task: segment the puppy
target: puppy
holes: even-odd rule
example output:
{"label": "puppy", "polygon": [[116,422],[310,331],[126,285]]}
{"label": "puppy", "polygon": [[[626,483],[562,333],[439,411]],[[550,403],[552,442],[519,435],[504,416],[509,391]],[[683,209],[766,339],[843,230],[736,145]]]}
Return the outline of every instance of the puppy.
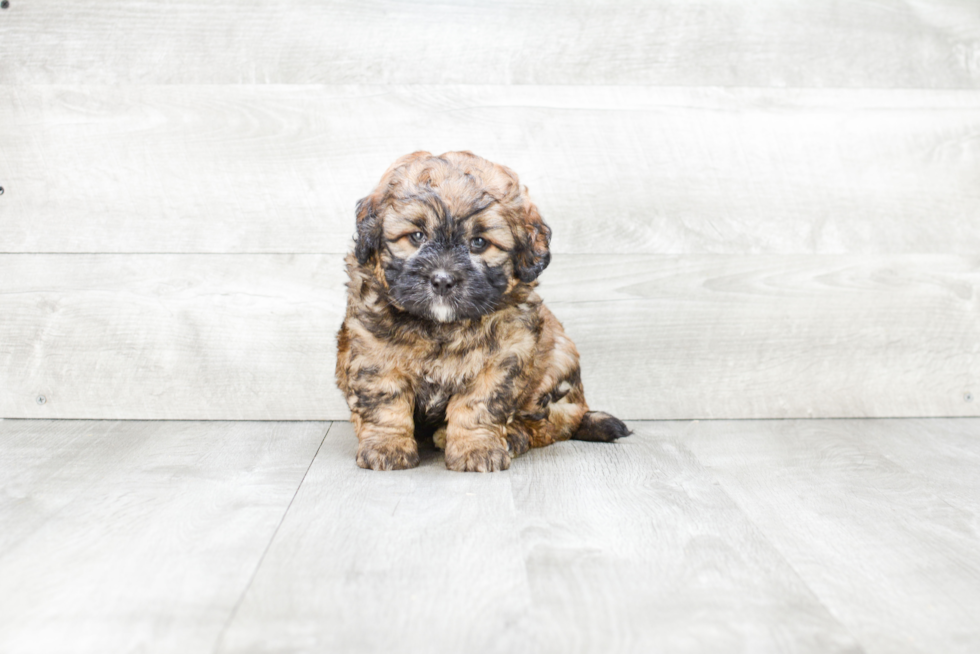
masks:
{"label": "puppy", "polygon": [[347,314],[338,335],[337,382],[348,403],[359,442],[357,465],[376,470],[407,469],[419,464],[416,438],[432,435],[437,446],[444,446],[446,467],[458,471],[494,471],[507,469],[513,456],[566,439],[608,442],[630,434],[624,423],[608,414],[590,411],[584,397],[577,349],[534,290],[537,278],[550,262],[550,231],[512,170],[465,151],[434,156],[425,151],[402,156],[385,173],[375,191],[357,203],[355,249],[345,260],[349,276]]}

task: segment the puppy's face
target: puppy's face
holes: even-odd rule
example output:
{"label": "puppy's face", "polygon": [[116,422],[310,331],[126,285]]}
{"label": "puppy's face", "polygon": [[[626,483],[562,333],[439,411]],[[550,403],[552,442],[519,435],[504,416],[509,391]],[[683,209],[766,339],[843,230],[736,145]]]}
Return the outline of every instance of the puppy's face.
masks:
{"label": "puppy's face", "polygon": [[373,193],[358,203],[358,233],[355,253],[361,265],[374,264],[374,272],[388,289],[390,300],[397,306],[419,317],[441,322],[475,318],[499,309],[516,285],[532,282],[549,263],[548,244],[550,233],[513,171],[466,152],[454,152],[435,157],[423,151],[399,159],[387,172]]}

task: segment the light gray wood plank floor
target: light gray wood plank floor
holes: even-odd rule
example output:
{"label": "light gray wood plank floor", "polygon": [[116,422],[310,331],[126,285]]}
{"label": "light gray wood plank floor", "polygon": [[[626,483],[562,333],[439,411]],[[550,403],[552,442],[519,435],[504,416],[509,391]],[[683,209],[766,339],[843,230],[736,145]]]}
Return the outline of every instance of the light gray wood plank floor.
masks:
{"label": "light gray wood plank floor", "polygon": [[12,654],[71,652],[210,652],[229,614],[247,585],[325,435],[326,423],[73,422],[0,421],[0,652]]}
{"label": "light gray wood plank floor", "polygon": [[424,451],[420,468],[396,473],[361,471],[354,463],[355,440],[349,423],[279,423],[0,421],[0,652],[604,652],[976,652],[980,642],[980,418],[956,419],[634,422],[635,435],[614,445],[568,442],[521,456],[507,472],[488,475],[449,473],[438,451]]}

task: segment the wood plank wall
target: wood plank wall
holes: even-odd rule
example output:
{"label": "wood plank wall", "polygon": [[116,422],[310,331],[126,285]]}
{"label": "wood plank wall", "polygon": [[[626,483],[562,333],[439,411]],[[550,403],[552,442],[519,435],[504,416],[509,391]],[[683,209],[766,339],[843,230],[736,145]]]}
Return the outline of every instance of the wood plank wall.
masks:
{"label": "wood plank wall", "polygon": [[395,157],[408,151],[469,149],[516,169],[554,230],[554,263],[543,277],[542,294],[579,345],[590,404],[632,419],[980,415],[980,278],[980,6],[972,0],[898,0],[892,3],[705,0],[514,2],[172,2],[14,0],[0,14],[0,360],[0,417],[186,419],[346,419],[346,407],[333,385],[334,336],[344,309],[342,255],[352,243],[353,207]]}

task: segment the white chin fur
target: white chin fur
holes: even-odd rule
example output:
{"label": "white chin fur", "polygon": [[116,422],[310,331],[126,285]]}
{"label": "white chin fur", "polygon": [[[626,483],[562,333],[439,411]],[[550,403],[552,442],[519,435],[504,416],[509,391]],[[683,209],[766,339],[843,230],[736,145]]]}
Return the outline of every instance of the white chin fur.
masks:
{"label": "white chin fur", "polygon": [[455,311],[450,307],[437,301],[432,303],[430,306],[430,311],[432,315],[437,321],[445,323],[446,322],[453,322]]}

